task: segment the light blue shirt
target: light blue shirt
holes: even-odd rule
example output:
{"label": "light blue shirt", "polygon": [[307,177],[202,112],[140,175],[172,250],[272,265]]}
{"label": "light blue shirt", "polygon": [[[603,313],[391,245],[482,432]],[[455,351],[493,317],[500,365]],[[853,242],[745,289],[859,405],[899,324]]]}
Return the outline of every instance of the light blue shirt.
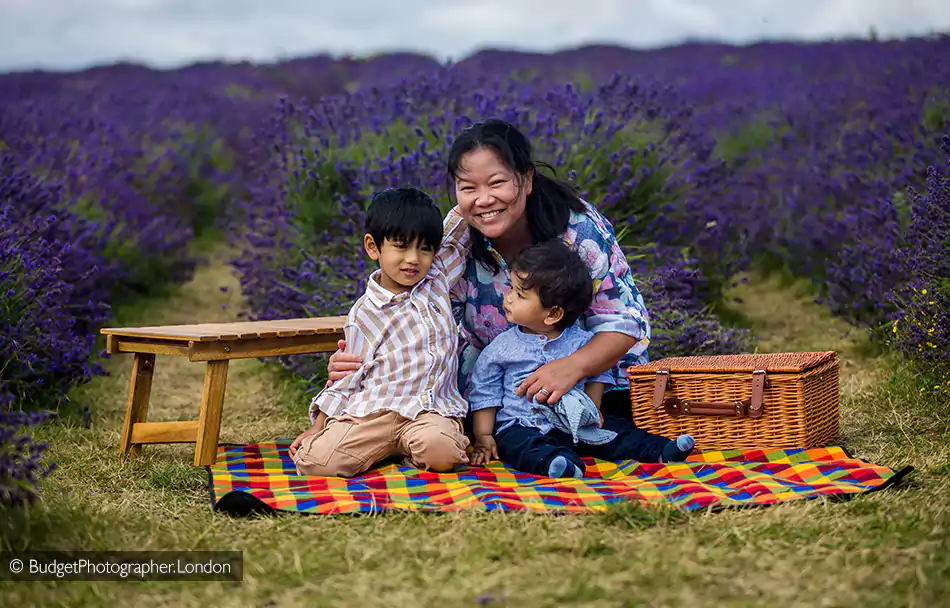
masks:
{"label": "light blue shirt", "polygon": [[[570,356],[588,342],[595,335],[576,324],[564,330],[557,338],[549,340],[546,336],[526,333],[518,326],[514,326],[501,333],[481,352],[473,370],[469,396],[470,411],[497,407],[495,433],[501,431],[516,423],[522,426],[536,428],[544,435],[556,426],[543,413],[539,404],[530,402],[526,396],[516,396],[517,387],[534,371],[548,362]],[[581,380],[572,390],[582,391],[587,382],[601,382],[613,386],[612,374],[609,370],[599,375]]]}

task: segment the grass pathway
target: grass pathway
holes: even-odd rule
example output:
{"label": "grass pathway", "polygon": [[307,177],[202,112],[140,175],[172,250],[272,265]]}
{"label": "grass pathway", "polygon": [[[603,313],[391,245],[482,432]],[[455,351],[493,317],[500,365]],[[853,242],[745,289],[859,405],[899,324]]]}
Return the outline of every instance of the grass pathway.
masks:
{"label": "grass pathway", "polygon": [[815,295],[809,282],[802,279],[794,284],[775,276],[745,275],[746,281],[740,283],[727,294],[740,301],[732,306],[757,335],[759,352],[782,352],[828,350],[838,351],[841,362],[840,383],[843,395],[850,397],[869,390],[887,377],[888,359],[877,355],[864,330],[856,328],[833,316],[826,307],[814,301]]}
{"label": "grass pathway", "polygon": [[[72,398],[92,406],[92,428],[76,424],[44,427],[36,436],[51,443],[50,456],[60,467],[43,483],[40,503],[25,511],[0,511],[0,549],[238,549],[245,553],[245,583],[0,583],[2,605],[134,605],[220,606],[619,605],[937,605],[950,594],[950,519],[946,498],[950,487],[950,408],[945,402],[914,399],[908,378],[898,375],[876,389],[876,383],[888,378],[886,359],[869,357],[859,337],[828,315],[800,290],[757,278],[736,289],[738,311],[763,336],[762,351],[840,349],[844,360],[842,418],[844,438],[858,455],[889,466],[912,464],[919,469],[905,487],[836,504],[817,499],[765,509],[706,514],[659,514],[628,504],[600,516],[560,517],[502,513],[412,514],[336,518],[289,516],[235,520],[210,511],[205,471],[191,466],[192,446],[145,446],[142,459],[121,463],[116,456],[131,359],[123,356],[108,362],[111,374],[75,392]],[[305,425],[305,403],[272,371],[253,359],[231,362],[221,441],[247,442],[291,435]],[[166,299],[123,313],[122,325],[235,320],[241,304],[235,279],[219,257]],[[197,413],[204,368],[177,358],[158,358],[149,419],[193,418]]]}

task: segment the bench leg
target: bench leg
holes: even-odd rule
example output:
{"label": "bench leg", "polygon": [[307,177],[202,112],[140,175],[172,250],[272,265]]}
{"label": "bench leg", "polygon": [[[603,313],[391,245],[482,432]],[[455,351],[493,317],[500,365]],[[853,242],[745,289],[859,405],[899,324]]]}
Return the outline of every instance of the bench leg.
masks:
{"label": "bench leg", "polygon": [[205,466],[214,464],[216,460],[223,404],[225,395],[228,366],[228,359],[218,361],[208,361],[206,371],[201,403],[194,463],[197,466]]}
{"label": "bench leg", "polygon": [[137,457],[141,451],[141,445],[132,443],[132,429],[135,424],[146,420],[154,367],[155,355],[146,353],[136,353],[134,357],[130,385],[127,409],[124,421],[120,443],[120,458]]}

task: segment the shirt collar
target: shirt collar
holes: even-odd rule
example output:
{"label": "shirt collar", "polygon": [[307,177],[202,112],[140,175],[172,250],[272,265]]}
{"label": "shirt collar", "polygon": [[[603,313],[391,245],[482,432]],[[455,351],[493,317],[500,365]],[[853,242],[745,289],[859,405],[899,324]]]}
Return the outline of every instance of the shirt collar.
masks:
{"label": "shirt collar", "polygon": [[366,293],[371,302],[378,307],[382,308],[394,302],[405,298],[409,293],[396,294],[383,287],[379,282],[382,271],[377,268],[370,276],[367,281]]}
{"label": "shirt collar", "polygon": [[573,331],[575,326],[571,326],[564,329],[559,336],[553,339],[549,339],[542,334],[536,334],[525,332],[520,326],[516,325],[517,331],[523,338],[537,340],[541,342],[553,343],[563,339],[571,332]]}
{"label": "shirt collar", "polygon": [[402,301],[406,299],[421,286],[430,279],[432,270],[407,292],[396,294],[383,287],[379,282],[379,278],[382,273],[381,269],[377,269],[372,273],[367,281],[366,293],[373,304],[380,308]]}

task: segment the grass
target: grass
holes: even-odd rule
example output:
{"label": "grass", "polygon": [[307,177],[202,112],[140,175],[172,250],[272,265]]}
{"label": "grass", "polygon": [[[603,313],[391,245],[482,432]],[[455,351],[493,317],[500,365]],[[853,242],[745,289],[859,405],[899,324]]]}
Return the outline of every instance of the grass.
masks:
{"label": "grass", "polygon": [[[211,511],[204,471],[191,465],[191,446],[145,446],[141,460],[119,462],[117,447],[131,360],[119,356],[108,363],[112,376],[98,379],[73,394],[73,400],[91,405],[92,427],[76,423],[44,426],[36,435],[51,444],[49,455],[60,467],[43,483],[41,500],[30,508],[0,512],[0,550],[231,549],[245,551],[244,583],[0,583],[2,605],[351,606],[476,605],[480,606],[625,605],[757,606],[927,606],[942,604],[950,591],[950,404],[933,396],[918,397],[915,377],[883,356],[874,356],[861,337],[824,313],[802,290],[755,277],[734,291],[742,300],[735,310],[763,336],[762,350],[839,348],[843,361],[842,437],[855,454],[881,464],[918,468],[902,486],[840,502],[812,500],[759,509],[690,513],[625,504],[591,516],[546,516],[514,513],[396,514],[345,517],[285,516],[236,519]],[[276,373],[256,361],[236,361],[230,374],[221,441],[250,442],[295,434],[305,426],[306,401]],[[228,268],[218,259],[167,299],[124,312],[125,321],[147,324],[232,320],[240,306]],[[150,413],[157,419],[192,418],[196,415],[203,369],[178,358],[158,358]]]}

